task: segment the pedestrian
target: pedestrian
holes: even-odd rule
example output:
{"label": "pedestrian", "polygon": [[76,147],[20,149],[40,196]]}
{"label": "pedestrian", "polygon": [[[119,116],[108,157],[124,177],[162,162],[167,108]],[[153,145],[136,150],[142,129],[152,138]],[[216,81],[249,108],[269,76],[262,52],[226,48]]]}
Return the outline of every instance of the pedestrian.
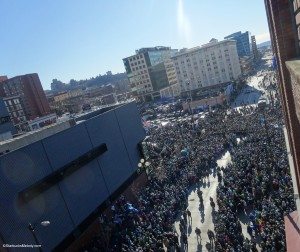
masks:
{"label": "pedestrian", "polygon": [[199,238],[201,241],[201,231],[197,226],[195,229],[195,233],[197,237],[197,241],[199,244]]}
{"label": "pedestrian", "polygon": [[188,239],[186,233],[183,233],[182,236],[182,240],[184,245],[184,249],[187,250],[188,248]]}
{"label": "pedestrian", "polygon": [[186,226],[187,223],[187,213],[185,210],[183,213],[183,219]]}
{"label": "pedestrian", "polygon": [[186,211],[189,221],[192,222],[192,217],[191,213],[189,209],[186,210]]}

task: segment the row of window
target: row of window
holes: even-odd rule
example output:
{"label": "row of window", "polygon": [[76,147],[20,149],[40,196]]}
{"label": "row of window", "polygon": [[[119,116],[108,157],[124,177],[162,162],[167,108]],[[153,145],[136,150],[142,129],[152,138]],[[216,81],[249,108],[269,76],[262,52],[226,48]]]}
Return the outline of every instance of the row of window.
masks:
{"label": "row of window", "polygon": [[19,120],[17,121],[26,121],[26,117],[24,115],[23,111],[16,111],[18,112],[13,112],[10,114],[11,116],[14,120],[17,119]]}
{"label": "row of window", "polygon": [[22,110],[22,108],[21,104],[15,104],[17,105],[6,106],[6,107],[9,112],[12,111],[18,110]]}
{"label": "row of window", "polygon": [[[185,57],[188,58],[192,57],[192,59],[195,59],[195,56],[199,56],[203,58],[215,57],[215,51],[213,51],[209,54],[204,54],[203,52],[199,51],[191,54],[185,54]],[[224,50],[220,49],[219,49],[218,53],[221,54],[223,53],[221,52],[228,53],[229,51],[226,47]],[[179,58],[175,57],[174,59],[175,61]],[[189,59],[186,60],[189,61]],[[183,57],[182,55],[181,57]]]}
{"label": "row of window", "polygon": [[[212,61],[212,62],[208,59],[206,59],[206,66],[210,66],[211,63],[215,65],[217,65],[217,62],[216,61]],[[230,59],[229,54],[226,54],[225,57],[227,62],[230,62]],[[204,67],[204,62],[201,58],[201,60],[199,60],[199,64]],[[194,67],[198,67],[198,63],[197,61],[193,61],[193,63]],[[181,64],[184,69],[185,67],[185,62],[183,61],[181,61]],[[175,65],[178,70],[179,66],[178,62],[175,62]],[[187,67],[191,67],[192,66],[191,63],[187,63]],[[220,54],[219,59],[222,59],[222,57]],[[216,60],[214,59],[216,58],[212,59],[212,60]]]}
{"label": "row of window", "polygon": [[20,104],[20,103],[19,99],[14,99],[12,100],[8,100],[4,101],[4,102],[6,106],[10,105],[10,106],[14,104]]}
{"label": "row of window", "polygon": [[145,80],[132,82],[131,85],[131,87],[134,87],[138,85],[142,85],[148,83],[147,85],[150,87],[152,85],[148,84],[150,83],[150,80],[148,79]]}
{"label": "row of window", "polygon": [[[13,83],[8,82],[10,83],[7,83],[7,84],[3,86],[4,91],[6,95],[16,95],[20,93],[21,93],[21,85],[18,83],[11,82]],[[24,85],[23,86],[24,88]]]}
{"label": "row of window", "polygon": [[140,61],[134,62],[130,64],[131,68],[132,66],[136,66],[142,64],[144,64],[144,60],[140,60],[142,61],[138,60]]}
{"label": "row of window", "polygon": [[[208,77],[211,78],[219,78],[220,76],[220,72],[218,71],[214,71],[214,73],[211,73],[211,70]],[[191,72],[189,76],[186,74],[183,75],[183,78],[187,79],[188,78],[192,80],[195,80],[195,78]],[[230,69],[229,76],[230,79],[233,79],[233,74],[232,69]],[[225,69],[222,69],[221,74],[222,72],[222,77],[226,79],[225,73]],[[207,74],[203,72],[202,73],[203,78],[207,78]],[[201,80],[201,77],[199,76],[197,76],[198,81]],[[179,82],[183,82],[180,78],[179,81]]]}
{"label": "row of window", "polygon": [[130,63],[131,62],[135,60],[141,59],[144,57],[141,55],[137,55],[129,59]]}
{"label": "row of window", "polygon": [[132,71],[136,71],[144,68],[145,70],[146,66],[145,65],[141,65],[143,66],[132,67]]}
{"label": "row of window", "polygon": [[[185,78],[187,74],[187,71],[185,70],[183,70],[182,73]],[[214,66],[213,68],[215,71],[219,69],[218,66]],[[228,68],[230,72],[231,70],[232,72],[232,68],[230,63]],[[207,70],[209,72],[211,72],[212,68],[210,67],[208,67]],[[180,75],[181,73],[181,71],[179,70],[177,70],[177,75]],[[201,73],[204,74],[205,74],[204,68],[202,71],[201,69]],[[190,72],[189,71],[190,75],[194,75],[194,72]],[[225,72],[225,68],[222,68],[221,71],[224,72]],[[195,70],[198,70],[198,67],[195,67]],[[196,74],[198,74],[197,72]]]}

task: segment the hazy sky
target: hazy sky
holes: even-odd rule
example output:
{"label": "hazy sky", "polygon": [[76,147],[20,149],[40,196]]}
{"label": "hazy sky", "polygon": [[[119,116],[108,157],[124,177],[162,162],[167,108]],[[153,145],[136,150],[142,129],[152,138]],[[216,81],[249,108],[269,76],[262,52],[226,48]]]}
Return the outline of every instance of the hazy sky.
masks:
{"label": "hazy sky", "polygon": [[225,36],[236,31],[248,31],[257,38],[257,43],[269,40],[269,33],[263,0],[121,0],[0,0],[0,75],[8,75],[8,77],[34,72],[38,73],[45,89],[49,89],[51,81],[55,78],[67,82],[73,78],[77,80],[96,76],[110,70],[114,73],[125,71],[122,62],[122,58],[132,55],[138,48],[160,45],[175,48],[192,47],[206,43],[213,37],[220,40]]}

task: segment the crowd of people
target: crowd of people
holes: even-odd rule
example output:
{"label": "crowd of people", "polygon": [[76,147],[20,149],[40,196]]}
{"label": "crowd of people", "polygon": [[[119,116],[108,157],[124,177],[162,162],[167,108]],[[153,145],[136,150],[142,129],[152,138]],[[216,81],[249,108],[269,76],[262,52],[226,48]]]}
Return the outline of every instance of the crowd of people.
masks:
{"label": "crowd of people", "polygon": [[[133,203],[122,197],[111,207],[112,217],[103,217],[102,225],[108,229],[103,232],[110,238],[104,244],[102,236],[95,237],[91,244],[82,251],[109,251],[113,252],[126,251],[178,251],[187,250],[188,244],[186,232],[187,224],[183,217],[181,232],[176,232],[174,225],[175,221],[187,211],[189,189],[205,177],[209,176],[211,170],[217,166],[216,162],[226,151],[230,151],[232,158],[232,163],[222,173],[218,172],[219,185],[217,191],[217,201],[218,209],[215,213],[214,224],[216,229],[209,234],[214,236],[214,250],[219,251],[256,251],[258,245],[263,251],[284,251],[285,245],[283,215],[294,210],[295,206],[293,199],[291,179],[289,174],[287,157],[282,129],[282,119],[278,107],[264,113],[257,108],[247,107],[239,110],[224,108],[206,114],[204,118],[189,116],[182,116],[165,126],[149,128],[146,146],[147,159],[151,162],[149,181],[145,187],[137,195],[137,201]],[[251,239],[246,238],[242,233],[241,220],[246,224]]]}
{"label": "crowd of people", "polygon": [[[286,251],[283,216],[295,210],[295,204],[293,198],[293,192],[284,140],[284,135],[280,123],[280,110],[275,109],[267,111],[265,119],[268,123],[261,122],[259,112],[249,114],[248,118],[255,127],[256,131],[247,133],[241,142],[234,147],[231,152],[232,162],[224,172],[223,183],[220,183],[217,192],[217,203],[219,207],[218,216],[218,220],[215,224],[215,228],[217,235],[217,239],[216,246],[218,251],[243,251],[243,248],[248,248],[256,252],[256,243],[264,251]],[[247,226],[247,230],[251,239],[243,239],[241,225],[239,221],[243,217]]]}

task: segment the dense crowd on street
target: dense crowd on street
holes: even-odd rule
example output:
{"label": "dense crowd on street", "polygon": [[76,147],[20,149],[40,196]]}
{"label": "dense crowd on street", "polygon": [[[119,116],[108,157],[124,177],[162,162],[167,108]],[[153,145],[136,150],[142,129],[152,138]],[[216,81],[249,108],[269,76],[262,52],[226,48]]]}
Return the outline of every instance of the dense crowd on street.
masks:
{"label": "dense crowd on street", "polygon": [[[223,182],[219,184],[217,192],[217,203],[219,207],[218,216],[215,226],[215,230],[217,235],[216,247],[216,251],[250,251],[248,250],[256,251],[256,243],[258,243],[262,251],[285,251],[285,241],[283,216],[295,210],[295,204],[293,198],[292,184],[289,172],[287,156],[285,148],[283,131],[280,124],[280,114],[278,110],[267,111],[265,121],[266,122],[262,122],[260,113],[249,114],[248,118],[255,127],[256,131],[249,131],[244,137],[242,141],[231,150],[232,162],[224,171]],[[243,238],[240,221],[238,219],[244,217],[251,240]]]}
{"label": "dense crowd on street", "polygon": [[[106,228],[103,232],[109,237],[109,241],[103,242],[103,235],[94,238],[92,243],[82,251],[154,251],[181,251],[188,247],[186,234],[187,220],[187,200],[190,188],[204,178],[209,176],[211,169],[217,168],[216,160],[229,150],[232,156],[232,164],[224,170],[217,191],[217,204],[219,208],[215,215],[214,248],[218,251],[256,251],[256,243],[265,251],[284,251],[285,245],[283,215],[295,209],[282,128],[282,118],[278,108],[261,112],[258,108],[246,107],[239,110],[234,109],[222,108],[206,114],[204,118],[192,116],[181,116],[171,123],[164,126],[149,128],[146,148],[147,158],[151,164],[148,184],[137,195],[137,201],[133,203],[122,197],[111,207],[111,216],[102,216],[102,225]],[[243,237],[240,220],[246,223],[251,240]],[[180,216],[184,217],[180,220],[182,232],[177,233],[174,227],[175,220]]]}

